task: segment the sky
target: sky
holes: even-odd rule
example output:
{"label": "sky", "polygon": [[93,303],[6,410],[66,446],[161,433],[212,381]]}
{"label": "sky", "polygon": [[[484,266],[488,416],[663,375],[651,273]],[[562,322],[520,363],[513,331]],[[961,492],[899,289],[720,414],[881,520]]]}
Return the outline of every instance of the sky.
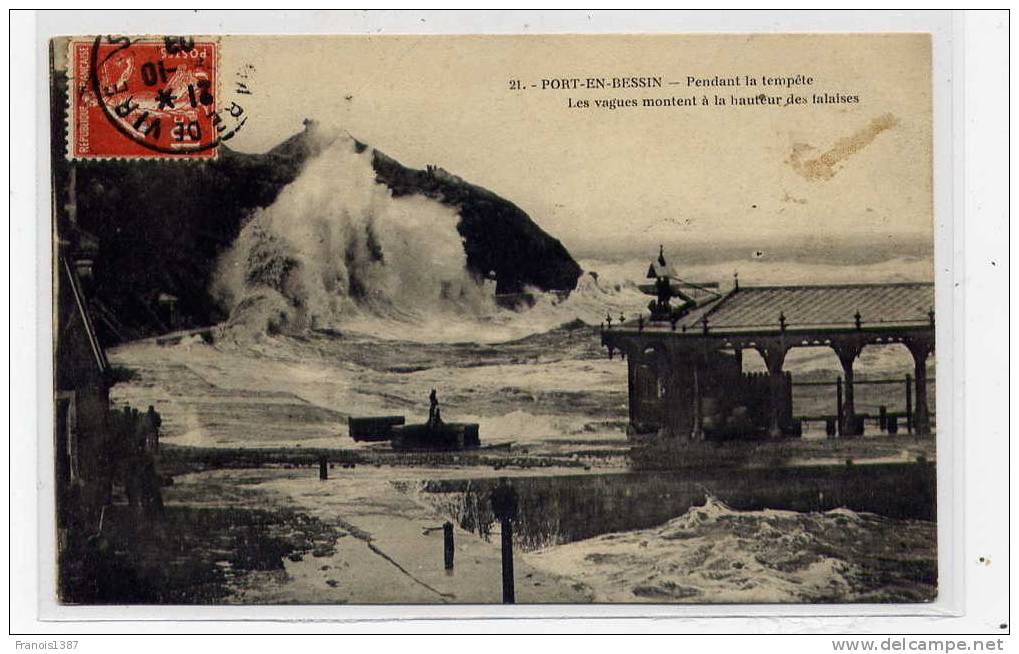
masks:
{"label": "sky", "polygon": [[[435,164],[516,203],[574,252],[624,245],[643,247],[659,242],[815,243],[878,242],[890,248],[932,241],[930,40],[923,34],[853,35],[743,35],[222,37],[221,98],[241,101],[250,118],[230,148],[262,153],[301,129],[305,117],[344,130],[413,168]],[[663,88],[542,90],[542,79],[661,77]],[[689,87],[687,79],[741,76],[813,77],[813,84],[793,87]],[[666,98],[707,96],[710,106],[602,109],[594,107],[594,99]],[[714,106],[712,96],[750,96],[763,92],[784,97],[791,92],[806,97],[807,104],[788,106]],[[248,70],[252,95],[231,95],[230,82],[239,70]],[[814,93],[855,95],[857,103],[813,104]],[[520,80],[525,90],[510,90],[510,80]],[[587,99],[589,108],[570,107]]]}

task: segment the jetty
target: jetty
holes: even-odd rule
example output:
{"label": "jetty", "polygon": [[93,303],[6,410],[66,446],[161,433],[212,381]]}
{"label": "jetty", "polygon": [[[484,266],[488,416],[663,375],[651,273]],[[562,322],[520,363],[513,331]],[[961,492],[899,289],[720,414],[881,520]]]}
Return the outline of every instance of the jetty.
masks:
{"label": "jetty", "polygon": [[479,427],[478,423],[466,423],[446,422],[442,419],[436,392],[433,388],[429,396],[430,405],[428,421],[420,424],[407,424],[403,415],[368,417],[349,417],[348,422],[349,435],[356,441],[390,441],[393,450],[418,450],[431,451],[452,450],[456,451],[480,447]]}

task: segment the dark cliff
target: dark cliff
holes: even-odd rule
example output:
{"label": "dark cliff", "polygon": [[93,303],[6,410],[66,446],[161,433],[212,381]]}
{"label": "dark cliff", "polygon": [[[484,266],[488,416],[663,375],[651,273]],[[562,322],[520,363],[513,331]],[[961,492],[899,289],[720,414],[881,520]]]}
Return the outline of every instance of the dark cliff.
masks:
{"label": "dark cliff", "polygon": [[582,271],[561,243],[547,234],[520,208],[488,190],[469,183],[434,166],[424,171],[408,168],[377,150],[372,158],[377,180],[387,185],[396,197],[411,194],[421,194],[457,208],[461,217],[458,229],[464,239],[468,266],[482,276],[494,271],[499,293],[520,291],[526,286],[533,286],[543,290],[573,290]]}
{"label": "dark cliff", "polygon": [[[98,246],[91,291],[100,331],[106,343],[164,332],[177,327],[216,323],[226,318],[208,292],[218,256],[231,245],[251,211],[272,204],[281,189],[294,180],[307,160],[318,153],[320,141],[307,129],[263,154],[249,155],[221,147],[218,160],[206,162],[146,161],[75,162],[77,227],[96,237]],[[529,285],[544,290],[573,290],[581,270],[561,243],[544,232],[523,210],[493,193],[434,168],[413,170],[376,151],[373,160],[378,182],[388,185],[394,196],[421,194],[458,209],[461,219],[458,228],[463,237],[468,266],[476,275],[496,278],[498,292],[516,292]],[[59,83],[54,87],[54,182],[58,225],[63,235],[68,228],[67,202],[68,166],[63,154],[63,88]]]}

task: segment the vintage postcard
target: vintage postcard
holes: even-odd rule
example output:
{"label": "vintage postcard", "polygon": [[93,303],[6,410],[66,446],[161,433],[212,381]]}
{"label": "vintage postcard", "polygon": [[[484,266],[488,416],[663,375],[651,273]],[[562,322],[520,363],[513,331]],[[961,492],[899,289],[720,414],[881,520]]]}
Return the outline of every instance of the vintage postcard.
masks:
{"label": "vintage postcard", "polygon": [[126,34],[72,35],[50,41],[53,210],[53,364],[56,598],[62,604],[833,604],[930,603],[938,597],[932,109],[931,36],[923,33],[787,34],[268,36]]}

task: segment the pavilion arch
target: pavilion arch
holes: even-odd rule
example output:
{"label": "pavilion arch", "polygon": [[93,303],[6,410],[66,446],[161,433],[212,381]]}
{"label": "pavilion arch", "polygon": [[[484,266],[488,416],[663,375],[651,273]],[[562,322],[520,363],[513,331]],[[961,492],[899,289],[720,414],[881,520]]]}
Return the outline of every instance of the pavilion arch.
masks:
{"label": "pavilion arch", "polygon": [[666,401],[667,384],[666,379],[669,367],[669,348],[664,342],[655,340],[635,345],[630,356],[629,370],[629,397],[631,422],[642,430],[650,430],[658,428],[664,420],[663,405]]}
{"label": "pavilion arch", "polygon": [[855,362],[858,372],[865,375],[869,373],[886,377],[903,377],[908,374],[912,374],[914,369],[914,359],[909,349],[903,342],[888,342],[884,343],[871,343],[864,345],[859,356]]}
{"label": "pavilion arch", "polygon": [[[914,355],[906,344],[900,341],[890,341],[882,343],[870,343],[865,345],[855,363],[857,374],[856,385],[856,409],[859,413],[877,415],[883,406],[887,412],[898,414],[912,414],[917,398]],[[927,398],[934,399],[933,378],[929,377],[923,382],[927,388]],[[876,385],[870,382],[876,378],[888,381],[902,380],[900,384]],[[930,364],[932,360],[929,355],[925,363]]]}
{"label": "pavilion arch", "polygon": [[749,347],[741,349],[742,373],[767,373],[767,366],[763,357],[756,348]]}
{"label": "pavilion arch", "polygon": [[[830,370],[830,375],[825,376],[826,380],[834,381],[837,376],[841,375],[841,367],[838,357],[829,345],[793,345],[786,354],[782,366],[783,371],[790,371],[795,372],[803,363],[812,359],[823,360],[820,368],[826,371]],[[768,371],[766,363],[759,350],[753,347],[742,348],[742,369],[744,373],[764,373]]]}
{"label": "pavilion arch", "polygon": [[813,381],[833,381],[842,374],[842,368],[839,358],[830,345],[812,344],[810,345],[795,345],[789,349],[783,362],[783,371],[790,371],[800,376],[805,375]]}
{"label": "pavilion arch", "polygon": [[791,374],[793,379],[790,390],[791,413],[793,418],[804,421],[804,428],[822,426],[830,419],[837,420],[840,414],[839,406],[840,396],[837,382],[843,377],[842,366],[838,356],[830,344],[811,342],[807,344],[793,344],[784,357],[782,371]]}

